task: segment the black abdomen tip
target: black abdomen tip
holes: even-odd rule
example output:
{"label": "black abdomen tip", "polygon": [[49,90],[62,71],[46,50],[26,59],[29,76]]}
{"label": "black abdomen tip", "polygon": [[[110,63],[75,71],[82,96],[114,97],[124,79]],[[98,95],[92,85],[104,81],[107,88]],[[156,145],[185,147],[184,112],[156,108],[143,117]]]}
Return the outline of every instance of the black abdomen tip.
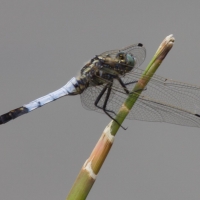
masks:
{"label": "black abdomen tip", "polygon": [[20,116],[24,114],[28,113],[28,109],[24,107],[20,107],[20,108],[15,109],[11,111],[0,116],[0,125],[3,124],[7,123],[7,122]]}

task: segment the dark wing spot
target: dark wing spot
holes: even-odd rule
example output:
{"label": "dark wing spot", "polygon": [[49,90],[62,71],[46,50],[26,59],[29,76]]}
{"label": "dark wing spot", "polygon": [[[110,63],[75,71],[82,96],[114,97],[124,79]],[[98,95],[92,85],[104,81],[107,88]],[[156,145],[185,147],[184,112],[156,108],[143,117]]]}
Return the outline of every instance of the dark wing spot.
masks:
{"label": "dark wing spot", "polygon": [[138,43],[138,46],[142,47],[144,45],[142,43]]}

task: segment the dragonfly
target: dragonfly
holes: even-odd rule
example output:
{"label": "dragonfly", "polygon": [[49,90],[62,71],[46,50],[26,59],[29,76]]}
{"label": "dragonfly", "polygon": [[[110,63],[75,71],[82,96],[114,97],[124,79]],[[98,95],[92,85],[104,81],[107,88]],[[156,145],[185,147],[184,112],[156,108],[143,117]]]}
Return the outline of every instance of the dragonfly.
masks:
{"label": "dragonfly", "polygon": [[196,127],[200,127],[200,87],[193,85],[168,79],[154,74],[147,86],[141,91],[132,91],[135,86],[142,75],[144,71],[138,67],[145,61],[146,54],[146,50],[143,44],[139,43],[121,49],[108,51],[101,54],[97,55],[85,64],[78,75],[69,80],[66,85],[57,90],[20,107],[10,111],[0,116],[0,124],[4,124],[13,119],[30,112],[46,104],[65,96],[80,95],[82,104],[84,108],[106,114],[123,128],[115,119],[116,114],[130,93],[138,94],[138,98],[133,107],[130,111],[127,117],[129,119],[157,122],[163,122],[186,126]]}

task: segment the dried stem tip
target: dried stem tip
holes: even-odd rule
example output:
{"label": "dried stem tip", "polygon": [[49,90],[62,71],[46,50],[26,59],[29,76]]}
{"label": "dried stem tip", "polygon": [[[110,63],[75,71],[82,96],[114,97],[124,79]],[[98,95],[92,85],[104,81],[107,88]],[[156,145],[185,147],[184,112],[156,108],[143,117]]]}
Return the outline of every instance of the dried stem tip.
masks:
{"label": "dried stem tip", "polygon": [[158,49],[156,52],[155,57],[161,57],[159,56],[165,57],[166,55],[172,47],[175,41],[175,37],[174,39],[173,34],[172,34],[168,36],[163,40]]}

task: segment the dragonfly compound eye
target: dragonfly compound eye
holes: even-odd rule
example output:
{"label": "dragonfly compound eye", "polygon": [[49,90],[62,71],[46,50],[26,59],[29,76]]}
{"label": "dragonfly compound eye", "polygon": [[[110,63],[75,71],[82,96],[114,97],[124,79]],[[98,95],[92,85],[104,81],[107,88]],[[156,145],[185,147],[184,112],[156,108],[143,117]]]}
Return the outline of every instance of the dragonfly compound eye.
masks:
{"label": "dragonfly compound eye", "polygon": [[134,57],[130,54],[126,54],[126,64],[134,67],[135,63],[135,61]]}

